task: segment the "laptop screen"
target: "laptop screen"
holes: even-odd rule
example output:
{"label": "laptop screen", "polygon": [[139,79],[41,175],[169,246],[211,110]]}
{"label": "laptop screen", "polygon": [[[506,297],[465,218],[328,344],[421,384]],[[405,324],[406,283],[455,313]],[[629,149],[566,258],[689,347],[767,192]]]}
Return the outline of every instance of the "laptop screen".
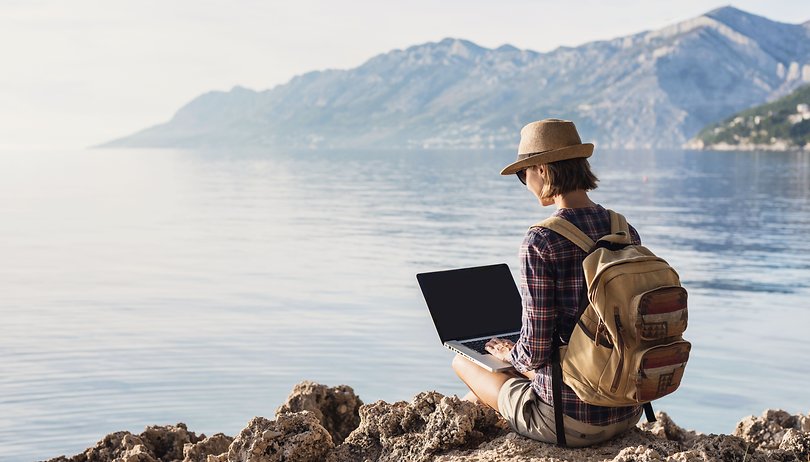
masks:
{"label": "laptop screen", "polygon": [[440,338],[442,342],[520,331],[522,304],[520,294],[507,265],[493,265],[417,274],[417,278]]}

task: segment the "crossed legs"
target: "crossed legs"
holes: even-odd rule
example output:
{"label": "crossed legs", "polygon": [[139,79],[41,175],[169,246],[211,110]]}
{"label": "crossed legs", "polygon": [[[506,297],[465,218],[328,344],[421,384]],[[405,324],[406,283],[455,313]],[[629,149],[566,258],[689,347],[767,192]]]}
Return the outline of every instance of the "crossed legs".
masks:
{"label": "crossed legs", "polygon": [[501,388],[506,381],[512,378],[525,376],[530,379],[534,377],[534,372],[529,372],[521,376],[517,371],[505,372],[491,372],[484,369],[460,355],[456,355],[452,362],[452,366],[455,372],[471,391],[471,393],[466,395],[463,399],[470,401],[476,401],[481,402],[498,411],[498,396]]}

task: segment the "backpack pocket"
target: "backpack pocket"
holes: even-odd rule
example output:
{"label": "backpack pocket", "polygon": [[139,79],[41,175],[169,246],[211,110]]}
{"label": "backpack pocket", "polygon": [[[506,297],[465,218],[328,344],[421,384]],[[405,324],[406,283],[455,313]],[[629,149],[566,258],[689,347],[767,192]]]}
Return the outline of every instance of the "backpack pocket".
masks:
{"label": "backpack pocket", "polygon": [[682,286],[665,286],[648,291],[633,297],[631,315],[635,318],[630,320],[636,334],[640,340],[649,341],[681,336],[686,329],[688,317],[687,312],[687,292]]}
{"label": "backpack pocket", "polygon": [[631,393],[636,402],[648,402],[662,397],[676,390],[680,384],[692,345],[684,339],[667,344],[653,347],[636,352],[633,363],[635,367],[635,393]]}

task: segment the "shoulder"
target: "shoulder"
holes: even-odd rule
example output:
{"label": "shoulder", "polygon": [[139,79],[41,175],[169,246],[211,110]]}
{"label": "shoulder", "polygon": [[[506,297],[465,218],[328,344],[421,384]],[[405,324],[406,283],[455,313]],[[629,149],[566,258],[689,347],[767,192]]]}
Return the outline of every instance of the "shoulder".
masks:
{"label": "shoulder", "polygon": [[559,252],[560,248],[568,242],[565,238],[553,231],[547,228],[536,226],[529,229],[525,235],[523,243],[520,250],[529,254],[533,254],[549,258]]}
{"label": "shoulder", "polygon": [[549,229],[539,226],[534,225],[528,229],[524,238],[524,243],[542,244],[547,240],[552,233]]}
{"label": "shoulder", "polygon": [[548,246],[548,242],[549,238],[552,233],[549,229],[537,226],[534,226],[528,229],[524,237],[522,247],[532,247],[538,249],[546,249]]}

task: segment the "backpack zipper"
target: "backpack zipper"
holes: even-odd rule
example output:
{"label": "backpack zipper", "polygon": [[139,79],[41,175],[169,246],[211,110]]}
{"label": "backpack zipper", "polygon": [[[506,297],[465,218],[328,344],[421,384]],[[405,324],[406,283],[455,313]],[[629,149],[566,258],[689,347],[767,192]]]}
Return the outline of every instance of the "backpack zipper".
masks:
{"label": "backpack zipper", "polygon": [[616,373],[613,382],[611,386],[611,392],[615,392],[618,387],[623,368],[624,356],[623,338],[621,333],[622,327],[620,317],[618,312],[614,310],[614,318],[617,329],[617,341],[619,349],[618,350],[619,355],[620,355]]}
{"label": "backpack zipper", "polygon": [[612,349],[615,346],[606,340],[604,336],[593,334],[588,328],[584,322],[580,319],[577,323],[585,335],[596,344],[598,344],[604,347]]}

